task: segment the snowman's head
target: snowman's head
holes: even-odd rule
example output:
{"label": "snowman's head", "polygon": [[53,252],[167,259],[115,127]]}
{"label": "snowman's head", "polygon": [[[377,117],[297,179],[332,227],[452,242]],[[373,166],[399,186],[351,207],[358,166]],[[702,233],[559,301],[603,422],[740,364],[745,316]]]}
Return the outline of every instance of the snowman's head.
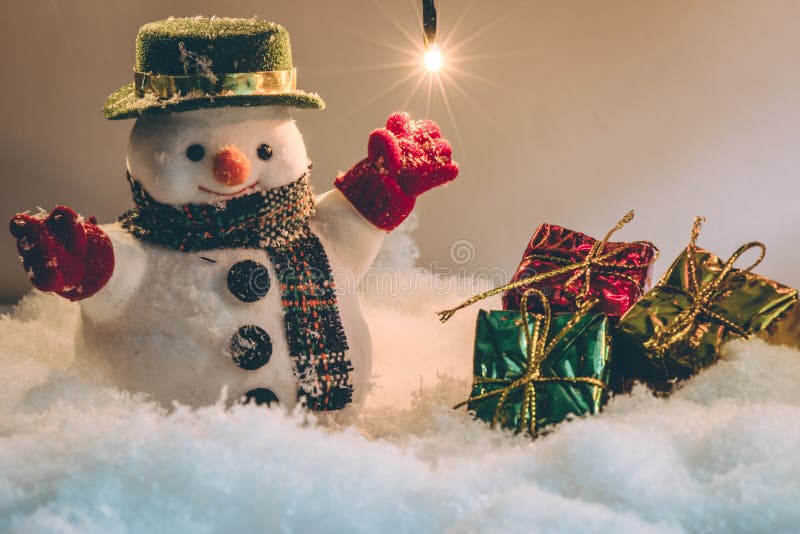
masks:
{"label": "snowman's head", "polygon": [[138,118],[132,130],[127,151],[127,168],[133,179],[141,183],[155,200],[168,204],[208,204],[252,193],[258,189],[271,189],[285,185],[299,179],[307,171],[308,159],[303,139],[287,108],[270,106],[242,108],[238,107],[205,109]]}

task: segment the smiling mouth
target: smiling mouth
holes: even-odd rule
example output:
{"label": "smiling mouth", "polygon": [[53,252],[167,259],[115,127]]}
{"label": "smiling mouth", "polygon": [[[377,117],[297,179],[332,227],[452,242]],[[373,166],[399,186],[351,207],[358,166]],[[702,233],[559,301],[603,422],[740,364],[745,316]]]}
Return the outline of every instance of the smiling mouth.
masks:
{"label": "smiling mouth", "polygon": [[244,192],[254,188],[258,185],[260,180],[257,180],[256,182],[241,189],[230,193],[223,193],[219,192],[206,188],[202,186],[197,187],[202,191],[216,195],[225,197],[237,195]]}

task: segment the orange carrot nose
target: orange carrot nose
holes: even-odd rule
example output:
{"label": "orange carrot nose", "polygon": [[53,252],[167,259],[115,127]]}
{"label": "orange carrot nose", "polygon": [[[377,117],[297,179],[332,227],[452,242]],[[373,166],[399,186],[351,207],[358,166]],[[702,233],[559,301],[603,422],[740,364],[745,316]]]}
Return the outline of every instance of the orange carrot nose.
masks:
{"label": "orange carrot nose", "polygon": [[215,179],[220,183],[227,186],[232,186],[239,185],[245,182],[249,176],[251,165],[247,157],[237,147],[225,147],[216,154],[213,161],[213,171]]}

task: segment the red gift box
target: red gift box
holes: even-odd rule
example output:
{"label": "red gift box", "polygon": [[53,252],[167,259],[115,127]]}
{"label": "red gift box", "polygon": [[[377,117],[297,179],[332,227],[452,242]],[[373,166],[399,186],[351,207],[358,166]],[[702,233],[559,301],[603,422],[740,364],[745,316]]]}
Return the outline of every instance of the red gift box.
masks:
{"label": "red gift box", "polygon": [[[658,255],[658,249],[648,241],[626,242],[608,242],[610,236],[633,218],[633,212],[629,212],[600,242],[588,235],[551,224],[541,224],[530,240],[518,269],[510,283],[512,287],[503,296],[503,308],[507,310],[519,310],[522,295],[528,288],[537,288],[545,293],[554,311],[574,312],[579,304],[587,300],[598,300],[592,311],[596,313],[603,313],[613,318],[619,318],[640,299],[650,278],[651,268]],[[532,300],[530,309],[534,313],[540,311],[532,307],[536,305]]]}

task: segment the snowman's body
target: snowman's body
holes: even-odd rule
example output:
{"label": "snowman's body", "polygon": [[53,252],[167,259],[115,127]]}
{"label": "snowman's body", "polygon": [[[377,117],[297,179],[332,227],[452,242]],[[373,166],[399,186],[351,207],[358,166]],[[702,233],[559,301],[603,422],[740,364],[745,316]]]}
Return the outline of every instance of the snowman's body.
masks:
{"label": "snowman's body", "polygon": [[[297,401],[299,388],[286,339],[280,283],[267,250],[241,247],[185,252],[139,239],[116,224],[103,227],[114,245],[115,269],[107,285],[93,296],[81,301],[82,321],[78,338],[78,354],[107,375],[115,384],[128,390],[146,392],[165,406],[175,401],[194,406],[215,403],[224,390],[232,401],[252,391],[268,390],[287,406]],[[291,183],[306,171],[308,160],[302,138],[285,108],[223,108],[180,113],[139,120],[132,131],[127,160],[129,173],[159,202],[174,204],[203,204],[250,193],[257,188],[270,189]],[[349,347],[346,354],[352,365],[353,400],[357,403],[367,392],[371,366],[370,334],[358,306],[357,287],[364,271],[372,263],[385,234],[362,217],[337,189],[320,196],[309,226],[325,248],[335,284],[338,309]],[[252,160],[245,180],[230,186],[215,181],[211,161],[214,152],[233,146]],[[268,289],[256,299],[243,299],[230,289],[229,274],[234,266],[257,265],[267,270]],[[267,362],[249,370],[236,363],[231,352],[232,341],[242,327],[262,333],[258,339],[238,338],[238,344],[268,340],[271,354]],[[195,162],[187,158],[187,146],[201,144],[209,156]],[[261,144],[269,144],[273,155],[261,162],[255,154]],[[263,271],[258,282],[265,288]]]}

